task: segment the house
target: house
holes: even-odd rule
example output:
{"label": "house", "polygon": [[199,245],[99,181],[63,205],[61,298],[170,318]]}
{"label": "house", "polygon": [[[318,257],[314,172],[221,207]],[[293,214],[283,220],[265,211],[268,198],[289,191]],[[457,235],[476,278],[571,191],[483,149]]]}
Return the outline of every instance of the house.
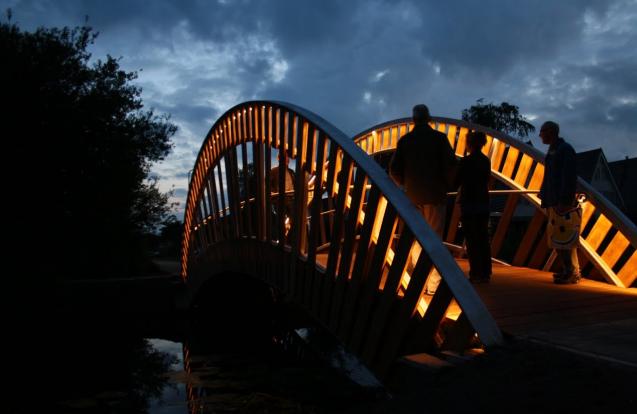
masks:
{"label": "house", "polygon": [[614,204],[621,210],[625,212],[626,208],[622,194],[615,180],[603,151],[601,148],[591,150],[582,152],[576,154],[577,170],[577,174],[591,185],[605,197]]}
{"label": "house", "polygon": [[619,160],[608,163],[616,184],[620,192],[623,199],[627,216],[635,223],[637,223],[637,157],[631,158],[626,157],[624,160]]}

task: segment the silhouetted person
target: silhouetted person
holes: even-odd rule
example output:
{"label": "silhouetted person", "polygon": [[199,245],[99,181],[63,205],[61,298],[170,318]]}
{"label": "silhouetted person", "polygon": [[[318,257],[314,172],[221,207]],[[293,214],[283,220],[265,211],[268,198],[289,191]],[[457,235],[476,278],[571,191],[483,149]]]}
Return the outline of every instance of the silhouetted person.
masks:
{"label": "silhouetted person", "polygon": [[470,282],[475,283],[484,283],[489,282],[492,271],[490,244],[488,232],[489,214],[489,200],[488,185],[490,177],[490,160],[480,151],[486,143],[486,135],[481,132],[471,132],[467,137],[467,145],[469,154],[460,161],[455,187],[460,187],[460,205],[462,226],[464,233],[470,266]]}
{"label": "silhouetted person", "polygon": [[[402,185],[408,197],[421,211],[425,219],[435,232],[442,238],[445,224],[447,191],[450,186],[456,161],[454,153],[445,135],[431,128],[428,124],[430,120],[429,110],[426,105],[419,104],[413,107],[413,120],[415,125],[412,131],[404,135],[398,142],[396,150],[390,164],[390,174],[398,184]],[[437,272],[433,272],[428,279],[427,288],[428,293],[434,293],[440,281],[440,277]]]}
{"label": "silhouetted person", "polygon": [[577,245],[579,238],[579,227],[581,220],[581,209],[576,197],[576,185],[577,181],[576,168],[576,158],[574,149],[559,136],[559,124],[548,120],[542,126],[539,134],[543,143],[550,146],[545,158],[545,170],[542,186],[540,192],[541,206],[548,209],[549,222],[547,230],[549,247],[554,248],[562,264],[562,271],[554,274],[554,282],[558,284],[577,284],[581,278],[577,254]]}

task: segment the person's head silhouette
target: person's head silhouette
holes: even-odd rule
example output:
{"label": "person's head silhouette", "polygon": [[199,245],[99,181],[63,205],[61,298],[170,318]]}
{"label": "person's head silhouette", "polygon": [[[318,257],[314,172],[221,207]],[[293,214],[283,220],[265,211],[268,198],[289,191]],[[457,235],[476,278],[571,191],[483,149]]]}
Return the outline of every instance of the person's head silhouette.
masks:
{"label": "person's head silhouette", "polygon": [[427,106],[423,104],[418,104],[413,107],[412,113],[412,117],[415,125],[422,125],[427,124],[430,120],[430,115],[429,110]]}

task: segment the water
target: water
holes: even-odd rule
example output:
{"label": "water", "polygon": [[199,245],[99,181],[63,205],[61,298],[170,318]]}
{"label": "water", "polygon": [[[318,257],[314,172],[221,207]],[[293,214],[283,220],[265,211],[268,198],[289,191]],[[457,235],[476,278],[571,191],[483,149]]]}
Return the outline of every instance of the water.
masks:
{"label": "water", "polygon": [[217,347],[209,343],[189,344],[154,338],[147,340],[154,350],[165,354],[165,358],[172,361],[164,377],[166,381],[160,394],[149,398],[148,412],[161,414],[236,412],[310,412],[346,412],[343,408],[355,409],[374,400],[373,393],[378,391],[380,385],[370,373],[340,347],[324,350],[325,354],[316,353],[312,348],[315,344],[307,343],[309,329],[302,329],[303,337],[296,332],[289,332],[295,339],[287,339],[285,344],[273,342],[273,347],[246,352],[240,345],[236,351],[228,350],[225,346]]}
{"label": "water", "polygon": [[317,328],[303,312],[275,296],[272,291],[238,278],[233,282],[241,284],[241,295],[232,294],[237,291],[235,285],[216,285],[204,290],[192,311],[186,314],[162,313],[147,311],[113,313],[108,306],[110,299],[91,310],[70,308],[71,312],[60,317],[54,341],[47,342],[56,365],[51,371],[50,388],[43,399],[46,411],[77,413],[260,413],[265,412],[280,413],[369,412],[382,392],[374,377],[330,337]]}
{"label": "water", "polygon": [[147,342],[157,351],[167,355],[167,359],[172,360],[167,372],[169,381],[164,385],[160,396],[151,398],[149,402],[149,413],[160,414],[170,414],[189,413],[188,406],[188,400],[186,390],[186,384],[176,380],[179,373],[184,372],[183,349],[183,344],[176,342],[163,339],[153,338],[149,338]]}

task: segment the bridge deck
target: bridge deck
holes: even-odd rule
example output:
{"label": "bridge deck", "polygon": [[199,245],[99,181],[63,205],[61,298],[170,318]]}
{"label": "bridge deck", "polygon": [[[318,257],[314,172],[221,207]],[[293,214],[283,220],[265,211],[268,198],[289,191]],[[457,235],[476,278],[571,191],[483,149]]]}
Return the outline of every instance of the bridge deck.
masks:
{"label": "bridge deck", "polygon": [[[589,354],[637,365],[637,289],[622,289],[605,283],[584,279],[577,285],[555,285],[552,281],[551,273],[525,268],[494,264],[492,282],[487,285],[476,285],[477,291],[503,332],[514,336],[527,338]],[[459,259],[459,264],[464,271],[468,273],[468,261]]]}
{"label": "bridge deck", "polygon": [[[551,273],[528,268],[509,266],[494,263],[491,284],[475,285],[476,290],[502,331],[514,337],[536,340],[554,346],[582,353],[637,366],[637,289],[631,288],[627,289],[583,278],[578,285],[554,285]],[[468,276],[469,266],[467,259],[459,259],[458,264]],[[327,261],[327,254],[318,254],[317,261],[325,266]],[[451,315],[461,312],[450,309]]]}

